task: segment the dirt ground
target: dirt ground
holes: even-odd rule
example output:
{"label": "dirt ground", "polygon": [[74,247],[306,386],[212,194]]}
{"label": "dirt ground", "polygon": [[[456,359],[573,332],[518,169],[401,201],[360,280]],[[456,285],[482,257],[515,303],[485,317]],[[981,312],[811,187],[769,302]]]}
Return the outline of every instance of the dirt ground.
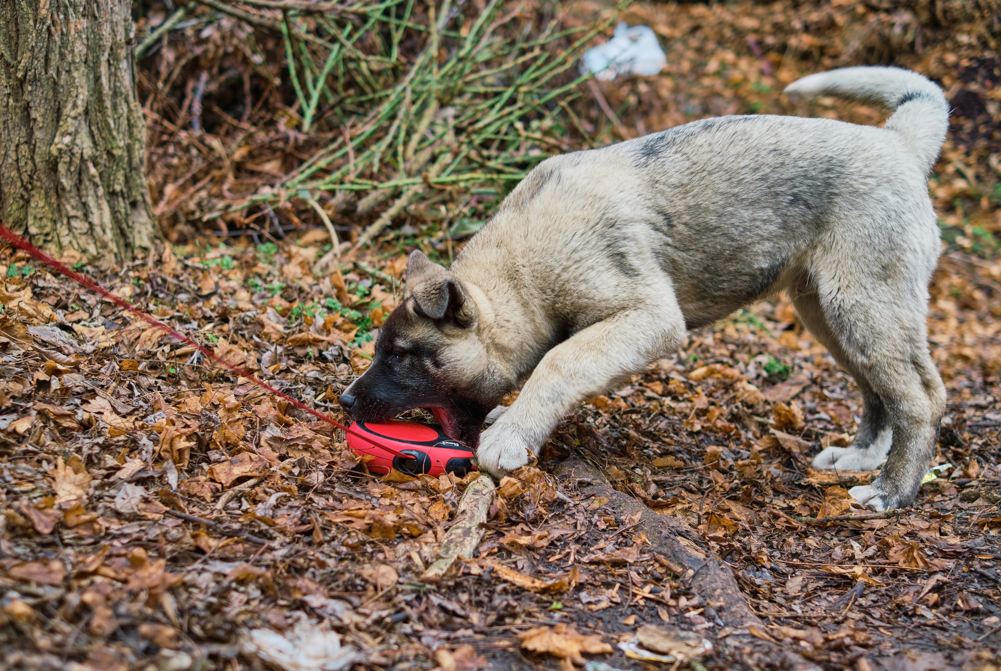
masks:
{"label": "dirt ground", "polygon": [[[894,61],[941,82],[954,109],[948,140],[929,184],[943,230],[943,254],[931,288],[929,339],[950,398],[932,470],[912,508],[885,515],[853,508],[846,490],[874,474],[814,472],[809,461],[823,446],[848,444],[862,411],[852,379],[805,330],[783,295],[763,301],[687,338],[679,352],[621,388],[585,403],[559,426],[536,464],[502,482],[477,552],[433,585],[419,579],[433,561],[470,479],[370,475],[337,431],[204,360],[197,352],[7,248],[0,248],[0,663],[3,669],[175,669],[322,668],[269,663],[266,650],[283,643],[301,651],[340,642],[328,668],[475,670],[585,667],[592,671],[666,669],[855,668],[859,671],[994,670],[1001,666],[1001,216],[1001,86],[1001,62],[990,32],[922,15],[928,8],[837,0],[832,3],[637,4],[623,18],[655,27],[669,59],[662,75],[587,89],[588,110],[581,120],[597,144],[645,134],[707,116],[736,113],[793,113],[879,124],[883,113],[830,100],[790,102],[779,91],[800,75],[838,65]],[[327,229],[306,215],[299,230],[218,237],[180,233],[153,258],[114,271],[91,271],[105,286],[311,406],[339,417],[336,396],[367,364],[376,330],[398,299],[406,252],[401,237],[366,251],[339,281],[313,275],[314,261],[326,251]],[[620,647],[650,623],[697,633],[713,651],[673,664],[633,659]],[[725,600],[701,589],[717,561],[757,620],[735,626]],[[201,179],[188,166],[151,162],[151,182],[183,190]],[[667,552],[661,520],[702,563],[689,568]],[[571,25],[611,11],[601,4],[570,5],[564,20]],[[161,126],[151,154],[165,160],[181,137]],[[447,259],[449,240],[430,245]]]}

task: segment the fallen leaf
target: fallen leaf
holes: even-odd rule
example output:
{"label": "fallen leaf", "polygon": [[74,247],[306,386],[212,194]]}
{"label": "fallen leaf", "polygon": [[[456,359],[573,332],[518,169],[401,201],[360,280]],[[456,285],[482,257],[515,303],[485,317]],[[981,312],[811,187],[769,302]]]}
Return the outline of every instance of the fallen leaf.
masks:
{"label": "fallen leaf", "polygon": [[686,463],[680,459],[672,456],[662,457],[655,458],[652,462],[653,466],[657,468],[665,468],[680,469],[685,467]]}
{"label": "fallen leaf", "polygon": [[897,538],[897,542],[888,550],[888,559],[902,567],[936,571],[948,569],[949,565],[947,561],[928,557],[917,540],[901,539]]}
{"label": "fallen leaf", "polygon": [[284,671],[338,671],[348,668],[361,659],[359,654],[352,646],[341,646],[338,634],[327,629],[324,625],[317,626],[303,618],[299,620],[293,628],[282,633],[267,629],[252,629],[246,632],[241,641],[241,651],[250,656],[255,656],[266,662],[277,666]]}
{"label": "fallen leaf", "polygon": [[582,560],[588,563],[623,564],[630,564],[639,560],[640,556],[640,548],[639,544],[635,544],[625,548],[621,548],[600,554],[591,556]]}
{"label": "fallen leaf", "polygon": [[802,590],[805,579],[802,575],[794,575],[788,579],[785,585],[785,590],[788,595],[793,596],[798,595]]}
{"label": "fallen leaf", "polygon": [[87,472],[80,458],[71,459],[71,466],[67,466],[61,457],[57,459],[56,466],[53,472],[53,486],[56,496],[55,505],[75,501],[86,503],[88,489],[93,477]]}
{"label": "fallen leaf", "polygon": [[525,589],[532,591],[557,593],[569,591],[579,583],[579,570],[575,565],[567,576],[546,580],[535,578],[521,573],[496,561],[490,561],[483,564],[493,569],[495,573],[503,579]]}
{"label": "fallen leaf", "polygon": [[145,498],[147,493],[143,487],[129,483],[124,483],[113,501],[115,508],[119,513],[126,514],[135,514],[139,512],[139,506]]}
{"label": "fallen leaf", "polygon": [[265,459],[251,452],[243,452],[230,460],[214,464],[208,470],[209,476],[220,483],[224,488],[228,488],[235,480],[245,477],[255,477],[267,474],[270,470],[270,463]]}
{"label": "fallen leaf", "polygon": [[563,659],[568,659],[575,664],[583,666],[586,662],[581,653],[594,654],[609,654],[613,652],[613,648],[602,640],[601,635],[582,635],[575,629],[565,624],[558,624],[553,627],[546,626],[533,628],[529,630],[518,634],[522,648],[540,654],[547,654]]}
{"label": "fallen leaf", "polygon": [[20,509],[21,513],[25,515],[39,534],[46,535],[51,534],[60,515],[58,511],[51,508],[40,509],[34,506],[25,504]]}
{"label": "fallen leaf", "polygon": [[773,405],[772,412],[775,424],[780,429],[800,430],[804,425],[804,417],[801,409],[798,404],[794,403],[790,406],[783,402],[778,402]]}
{"label": "fallen leaf", "polygon": [[60,585],[66,574],[66,567],[60,562],[54,559],[47,562],[35,561],[16,564],[7,571],[11,577],[21,581],[54,586]]}
{"label": "fallen leaf", "polygon": [[128,459],[122,466],[122,467],[115,475],[113,479],[116,480],[126,480],[145,468],[145,462],[141,459]]}
{"label": "fallen leaf", "polygon": [[687,659],[703,654],[706,650],[706,642],[701,635],[695,632],[691,632],[672,627],[667,627],[656,625],[644,625],[637,630],[637,637],[640,643],[649,650],[663,654],[670,655],[678,659]]}
{"label": "fallen leaf", "polygon": [[378,590],[385,590],[390,588],[396,584],[399,578],[397,571],[391,566],[387,564],[381,564],[374,566],[365,566],[360,569],[360,573],[363,578],[372,583]]}
{"label": "fallen leaf", "polygon": [[497,490],[497,494],[504,499],[512,499],[520,495],[526,491],[519,480],[509,476],[504,476],[499,483]]}
{"label": "fallen leaf", "polygon": [[454,651],[450,651],[443,647],[435,651],[435,660],[438,664],[440,671],[473,671],[477,669],[490,668],[490,663],[486,658],[477,654],[476,649],[470,644],[458,646]]}
{"label": "fallen leaf", "polygon": [[23,436],[31,427],[34,420],[34,413],[24,416],[15,420],[8,425],[7,430]]}
{"label": "fallen leaf", "polygon": [[817,514],[817,519],[837,516],[845,514],[849,511],[854,500],[845,488],[838,485],[825,489],[824,498],[820,509]]}

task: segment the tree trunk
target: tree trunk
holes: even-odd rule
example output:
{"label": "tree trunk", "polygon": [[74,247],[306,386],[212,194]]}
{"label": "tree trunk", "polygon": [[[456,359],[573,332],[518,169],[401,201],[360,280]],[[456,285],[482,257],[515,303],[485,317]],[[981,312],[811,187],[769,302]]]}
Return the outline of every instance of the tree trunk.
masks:
{"label": "tree trunk", "polygon": [[85,261],[122,262],[144,255],[159,235],[147,188],[145,165],[145,122],[135,93],[134,34],[130,0],[0,0],[0,218],[11,230],[28,236],[34,243],[59,256],[75,249]]}

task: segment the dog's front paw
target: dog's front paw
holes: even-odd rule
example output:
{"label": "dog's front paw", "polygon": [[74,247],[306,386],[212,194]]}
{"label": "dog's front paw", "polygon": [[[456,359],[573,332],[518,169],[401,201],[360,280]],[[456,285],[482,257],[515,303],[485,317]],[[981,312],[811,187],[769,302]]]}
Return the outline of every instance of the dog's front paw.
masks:
{"label": "dog's front paw", "polygon": [[833,447],[828,447],[816,456],[811,464],[817,469],[835,469],[844,471],[857,470],[861,471],[877,469],[885,456],[873,450],[863,450],[852,447],[847,448]]}
{"label": "dog's front paw", "polygon": [[859,504],[867,506],[879,511],[884,511],[893,507],[890,495],[878,487],[873,485],[868,485],[864,486],[857,486],[850,489],[849,493]]}
{"label": "dog's front paw", "polygon": [[477,460],[478,468],[499,479],[508,473],[526,465],[529,461],[531,451],[527,443],[516,431],[504,430],[500,427],[495,425],[483,433],[477,452]]}

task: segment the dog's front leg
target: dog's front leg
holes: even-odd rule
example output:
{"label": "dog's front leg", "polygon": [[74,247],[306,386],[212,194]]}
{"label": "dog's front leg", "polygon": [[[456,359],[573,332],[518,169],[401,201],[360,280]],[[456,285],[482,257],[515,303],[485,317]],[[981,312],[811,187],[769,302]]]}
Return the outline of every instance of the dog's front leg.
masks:
{"label": "dog's front leg", "polygon": [[623,311],[580,331],[547,353],[528,380],[516,401],[482,436],[477,455],[479,468],[498,477],[527,464],[530,452],[536,455],[560,420],[581,401],[605,391],[616,382],[643,370],[647,364],[676,350],[685,334],[684,320],[672,292],[666,305]]}

